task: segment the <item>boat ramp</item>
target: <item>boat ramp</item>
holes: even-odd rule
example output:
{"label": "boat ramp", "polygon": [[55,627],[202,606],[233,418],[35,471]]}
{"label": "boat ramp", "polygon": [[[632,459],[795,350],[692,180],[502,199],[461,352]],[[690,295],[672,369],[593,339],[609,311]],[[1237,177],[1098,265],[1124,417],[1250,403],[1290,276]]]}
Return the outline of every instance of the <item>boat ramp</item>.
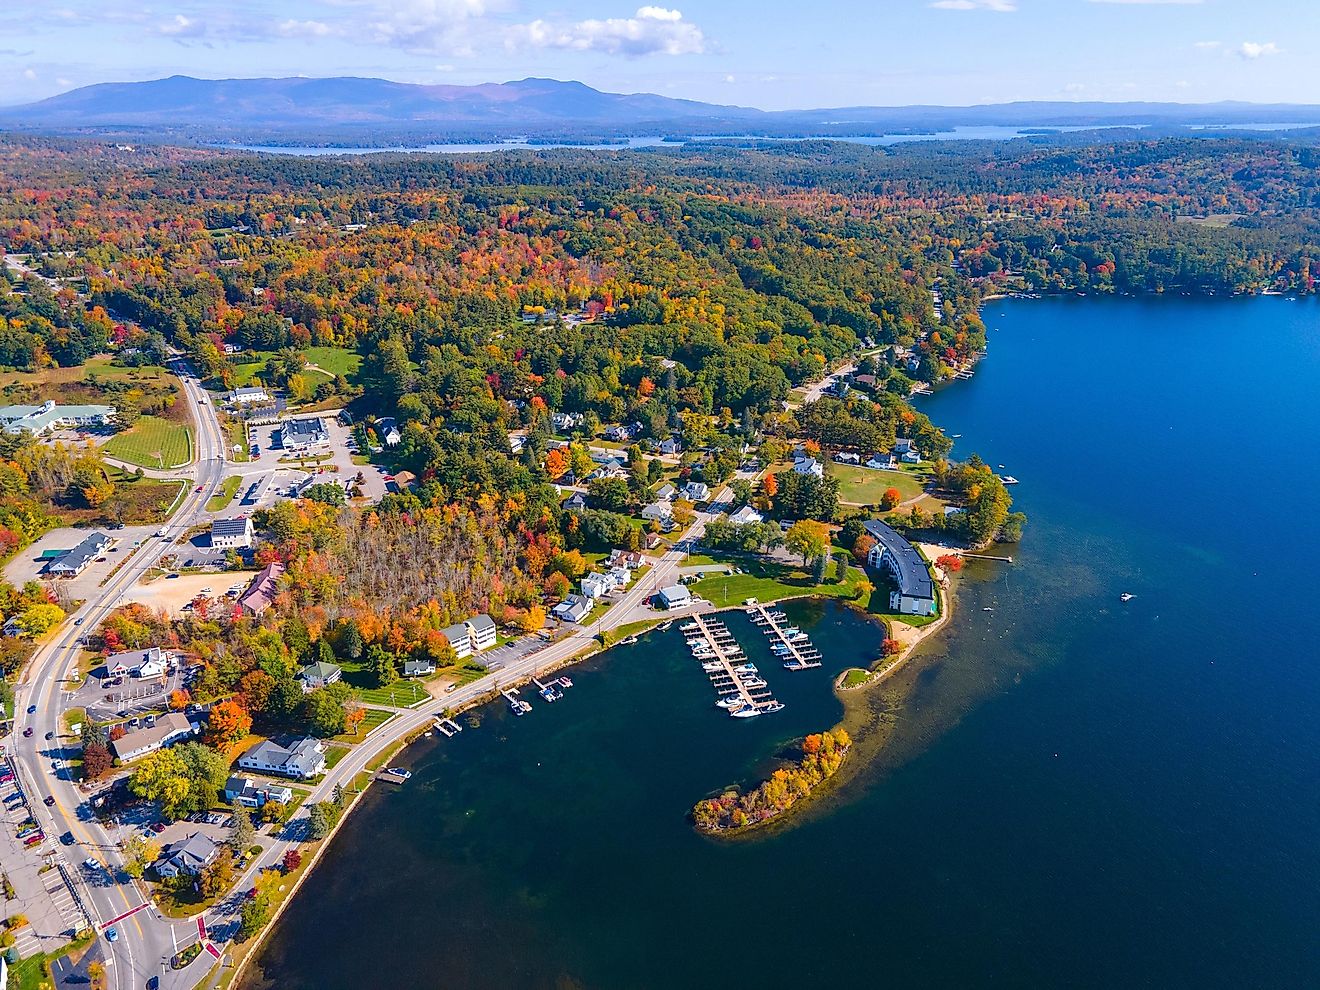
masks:
{"label": "boat ramp", "polygon": [[750,662],[732,634],[721,621],[694,614],[681,628],[694,659],[699,661],[719,696],[716,705],[727,710],[731,717],[746,718],[782,710],[783,704],[772,697],[767,684],[760,676],[756,666]]}
{"label": "boat ramp", "polygon": [[784,668],[790,670],[802,670],[818,668],[822,665],[821,653],[814,647],[806,633],[789,624],[785,612],[769,609],[759,604],[748,607],[747,613],[752,617],[752,621],[764,631],[771,642],[771,650],[781,661]]}

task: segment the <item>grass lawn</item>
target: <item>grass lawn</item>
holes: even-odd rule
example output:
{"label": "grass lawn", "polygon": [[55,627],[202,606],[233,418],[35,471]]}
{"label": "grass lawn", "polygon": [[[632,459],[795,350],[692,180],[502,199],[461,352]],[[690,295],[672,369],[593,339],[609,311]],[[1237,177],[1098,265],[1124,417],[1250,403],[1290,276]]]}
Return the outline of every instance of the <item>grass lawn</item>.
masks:
{"label": "grass lawn", "polygon": [[7,990],[37,990],[41,987],[51,985],[48,973],[49,964],[67,955],[71,955],[80,960],[85,949],[95,941],[96,935],[90,930],[81,934],[62,949],[54,953],[38,953],[23,959],[8,969]]}
{"label": "grass lawn", "polygon": [[843,687],[848,688],[857,687],[866,681],[870,675],[867,671],[857,668],[853,668],[848,671],[842,683]]}
{"label": "grass lawn", "polygon": [[129,463],[150,468],[170,468],[185,465],[190,461],[192,453],[192,433],[189,427],[156,416],[142,416],[132,428],[116,435],[106,444],[104,450],[107,455]]}
{"label": "grass lawn", "polygon": [[404,707],[429,698],[429,694],[418,684],[410,680],[400,680],[387,687],[357,688],[362,702],[367,705],[387,705],[395,707]]}
{"label": "grass lawn", "polygon": [[242,483],[242,477],[237,475],[224,479],[217,495],[211,496],[206,505],[206,511],[211,512],[218,512],[225,508],[230,502]]}
{"label": "grass lawn", "polygon": [[[332,769],[350,752],[350,748],[346,746],[331,745],[326,747],[326,759],[327,769]],[[364,717],[364,723],[368,720]],[[371,713],[369,710],[368,719]]]}
{"label": "grass lawn", "polygon": [[344,348],[322,346],[307,347],[303,351],[309,363],[327,372],[330,376],[341,375],[348,377],[357,372],[362,360],[362,356],[355,351]]}
{"label": "grass lawn", "polygon": [[831,462],[827,472],[839,480],[841,501],[862,505],[875,505],[881,502],[884,492],[889,488],[895,488],[900,492],[902,500],[919,497],[924,491],[925,472],[918,469],[902,469],[895,471],[882,471]]}
{"label": "grass lawn", "polygon": [[229,447],[227,454],[228,459],[237,462],[247,462],[249,458],[249,444],[246,430],[242,421],[234,419],[230,419],[223,423]]}
{"label": "grass lawn", "polygon": [[[366,707],[364,719],[360,724],[356,733],[345,733],[331,738],[334,743],[353,744],[360,743],[373,730],[394,717],[395,713],[383,709]],[[327,764],[332,766],[327,756]]]}
{"label": "grass lawn", "polygon": [[693,593],[708,600],[719,608],[742,604],[747,598],[754,597],[764,602],[805,595],[818,595],[852,601],[858,597],[860,585],[866,576],[860,567],[852,566],[843,584],[832,582],[833,565],[825,583],[815,584],[810,569],[776,562],[764,562],[756,560],[740,560],[738,565],[746,573],[731,575],[719,574],[705,578],[691,586]]}
{"label": "grass lawn", "polygon": [[254,362],[242,362],[233,364],[232,388],[246,387],[252,384],[253,379],[264,372],[266,366],[265,359]]}

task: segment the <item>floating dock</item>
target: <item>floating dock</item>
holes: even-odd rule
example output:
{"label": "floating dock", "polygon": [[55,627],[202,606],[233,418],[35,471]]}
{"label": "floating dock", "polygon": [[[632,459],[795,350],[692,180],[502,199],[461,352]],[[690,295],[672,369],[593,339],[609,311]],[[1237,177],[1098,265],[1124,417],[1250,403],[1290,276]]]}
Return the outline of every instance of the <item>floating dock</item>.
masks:
{"label": "floating dock", "polygon": [[462,727],[452,719],[448,718],[441,718],[437,717],[434,721],[436,729],[442,733],[447,737],[451,737],[462,731]]}
{"label": "floating dock", "polygon": [[681,628],[693,657],[701,663],[719,698],[717,705],[727,710],[732,717],[745,718],[781,710],[784,706],[771,696],[767,683],[761,678],[755,665],[750,663],[734,637],[721,621],[693,615]]}
{"label": "floating dock", "polygon": [[771,648],[786,670],[804,670],[822,667],[821,653],[811,643],[806,634],[788,624],[786,614],[781,611],[768,609],[760,604],[747,608],[752,621],[764,631],[771,642]]}
{"label": "floating dock", "polygon": [[514,715],[519,716],[525,715],[532,710],[531,704],[523,700],[518,697],[518,692],[516,688],[506,688],[501,691],[501,693],[509,703],[510,708]]}

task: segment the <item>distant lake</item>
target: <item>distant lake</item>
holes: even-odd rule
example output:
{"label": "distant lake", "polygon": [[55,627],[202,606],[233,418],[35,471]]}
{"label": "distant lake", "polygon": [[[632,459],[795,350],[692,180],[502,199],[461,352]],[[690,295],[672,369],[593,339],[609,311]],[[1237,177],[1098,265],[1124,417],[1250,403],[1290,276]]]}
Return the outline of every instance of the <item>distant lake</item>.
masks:
{"label": "distant lake", "polygon": [[[1319,554],[1320,431],[1320,304],[1271,300],[1081,299],[988,303],[990,353],[971,380],[937,392],[922,407],[970,450],[1021,479],[1013,494],[1032,519],[1012,565],[978,563],[961,585],[954,625],[899,682],[902,703],[872,702],[896,733],[879,760],[789,831],[728,845],[696,837],[684,817],[693,801],[731,782],[755,783],[781,745],[840,716],[825,670],[792,675],[766,663],[766,677],[788,709],[739,724],[714,710],[709,686],[673,629],[584,664],[565,700],[514,720],[498,705],[458,738],[426,740],[403,758],[414,777],[401,788],[374,787],[273,934],[249,987],[315,990],[400,987],[492,988],[847,987],[1307,987],[1320,985],[1320,800],[1319,612],[1310,571]],[[874,651],[875,627],[834,603],[789,606],[836,668]],[[759,664],[765,651],[762,635],[738,614],[728,624]]]}

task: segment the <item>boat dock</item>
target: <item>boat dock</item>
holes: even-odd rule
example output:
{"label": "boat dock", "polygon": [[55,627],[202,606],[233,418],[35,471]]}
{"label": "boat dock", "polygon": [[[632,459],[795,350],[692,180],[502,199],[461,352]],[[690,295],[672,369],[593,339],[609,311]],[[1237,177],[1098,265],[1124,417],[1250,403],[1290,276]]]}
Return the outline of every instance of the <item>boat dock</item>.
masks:
{"label": "boat dock", "polygon": [[801,670],[819,668],[822,664],[821,654],[810,641],[806,634],[795,627],[788,625],[786,614],[781,611],[768,609],[760,604],[748,607],[747,611],[756,625],[762,628],[771,641],[771,648],[787,670]]}
{"label": "boat dock", "polygon": [[501,693],[509,703],[510,708],[514,715],[521,716],[531,711],[532,707],[530,703],[523,700],[518,697],[518,692],[516,688],[506,688],[501,691]]}
{"label": "boat dock", "polygon": [[781,710],[784,706],[771,696],[768,685],[760,676],[754,664],[750,663],[736,640],[721,621],[694,614],[681,628],[694,659],[699,661],[719,696],[717,705],[727,710],[732,717],[744,718]]}
{"label": "boat dock", "polygon": [[434,722],[436,729],[442,733],[447,737],[451,737],[462,731],[462,727],[451,718],[445,718],[435,717]]}
{"label": "boat dock", "polygon": [[542,698],[549,703],[562,699],[564,696],[559,683],[558,679],[553,680],[547,684],[540,681],[539,679],[533,678],[533,682]]}

